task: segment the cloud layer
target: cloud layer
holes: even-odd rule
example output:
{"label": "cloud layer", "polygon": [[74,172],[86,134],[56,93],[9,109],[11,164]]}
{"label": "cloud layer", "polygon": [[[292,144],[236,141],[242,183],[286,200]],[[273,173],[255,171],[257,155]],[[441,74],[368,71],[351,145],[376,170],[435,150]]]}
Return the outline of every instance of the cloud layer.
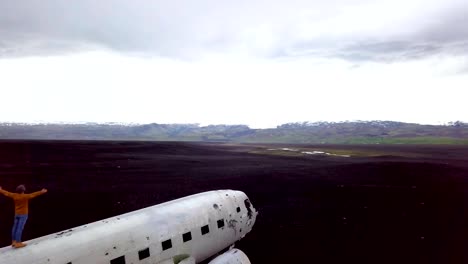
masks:
{"label": "cloud layer", "polygon": [[337,0],[329,1],[310,0],[276,1],[254,0],[226,1],[202,0],[198,1],[180,0],[171,1],[91,0],[70,1],[50,0],[0,1],[0,57],[8,57],[52,55],[102,49],[108,49],[143,56],[159,56],[181,59],[197,59],[212,53],[270,58],[285,58],[301,56],[314,56],[335,57],[357,62],[366,61],[390,61],[418,58],[440,54],[466,54],[468,50],[468,28],[465,21],[468,16],[468,2],[459,0],[429,1],[416,0],[404,1]]}
{"label": "cloud layer", "polygon": [[286,1],[260,0],[169,0],[84,0],[74,1],[52,0],[13,0],[0,2],[0,94],[4,99],[0,105],[0,121],[45,122],[124,122],[159,123],[246,124],[256,127],[273,127],[279,124],[294,121],[391,120],[434,124],[457,120],[467,121],[468,75],[468,2],[464,0],[290,0]]}

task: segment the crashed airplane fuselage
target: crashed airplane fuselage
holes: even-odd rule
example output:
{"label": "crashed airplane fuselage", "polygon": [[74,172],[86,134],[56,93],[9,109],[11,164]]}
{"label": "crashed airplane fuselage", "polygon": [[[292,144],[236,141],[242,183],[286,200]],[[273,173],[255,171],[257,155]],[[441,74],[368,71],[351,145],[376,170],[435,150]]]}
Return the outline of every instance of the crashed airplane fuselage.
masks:
{"label": "crashed airplane fuselage", "polygon": [[[197,263],[215,255],[230,247],[251,231],[256,219],[257,212],[243,192],[230,190],[217,190],[193,195],[107,219],[28,241],[26,247],[17,249],[6,247],[0,249],[0,264],[87,264],[91,263],[114,264],[137,263]],[[209,263],[250,263],[246,255],[237,249],[232,249],[214,259]]]}

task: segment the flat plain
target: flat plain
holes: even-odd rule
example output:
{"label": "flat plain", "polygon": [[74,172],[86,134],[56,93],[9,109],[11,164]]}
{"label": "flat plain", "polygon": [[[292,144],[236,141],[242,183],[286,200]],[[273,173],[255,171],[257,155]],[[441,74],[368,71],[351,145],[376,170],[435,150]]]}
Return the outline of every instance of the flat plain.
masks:
{"label": "flat plain", "polygon": [[[30,215],[23,237],[27,240],[203,191],[219,189],[234,189],[244,191],[259,212],[253,231],[235,245],[247,254],[253,263],[468,263],[468,257],[468,150],[468,146],[408,145],[287,145],[156,142],[76,141],[0,141],[0,186],[11,191],[19,184],[25,184],[30,192],[43,188],[49,189],[48,193],[31,201]],[[5,197],[0,197],[0,246],[9,246],[14,204]]]}

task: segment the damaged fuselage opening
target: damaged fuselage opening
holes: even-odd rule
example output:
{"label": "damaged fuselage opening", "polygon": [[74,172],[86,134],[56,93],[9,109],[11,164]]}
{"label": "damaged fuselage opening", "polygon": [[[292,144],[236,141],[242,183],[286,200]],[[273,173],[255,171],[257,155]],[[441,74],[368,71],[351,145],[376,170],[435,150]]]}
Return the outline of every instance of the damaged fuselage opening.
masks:
{"label": "damaged fuselage opening", "polygon": [[244,203],[248,213],[248,218],[251,219],[253,215],[252,206],[249,200],[247,199],[243,201],[245,202]]}

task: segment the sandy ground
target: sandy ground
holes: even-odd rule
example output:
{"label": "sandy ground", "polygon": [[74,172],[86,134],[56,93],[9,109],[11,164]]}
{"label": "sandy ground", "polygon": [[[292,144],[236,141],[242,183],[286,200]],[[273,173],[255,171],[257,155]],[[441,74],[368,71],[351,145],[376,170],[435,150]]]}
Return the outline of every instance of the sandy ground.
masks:
{"label": "sandy ground", "polygon": [[[2,141],[0,145],[0,186],[11,191],[20,183],[26,184],[29,192],[48,187],[49,193],[32,201],[30,207],[30,216],[23,236],[25,240],[59,231],[191,194],[214,189],[235,189],[244,191],[260,213],[253,231],[237,244],[249,257],[253,263],[468,263],[468,202],[468,148],[452,146],[335,146],[241,145],[185,143],[101,142]],[[0,197],[0,247],[10,244],[10,233],[13,217],[13,204],[7,197]],[[351,157],[323,155],[291,155],[285,151],[272,151],[281,148],[291,148],[342,153],[349,151]]]}

